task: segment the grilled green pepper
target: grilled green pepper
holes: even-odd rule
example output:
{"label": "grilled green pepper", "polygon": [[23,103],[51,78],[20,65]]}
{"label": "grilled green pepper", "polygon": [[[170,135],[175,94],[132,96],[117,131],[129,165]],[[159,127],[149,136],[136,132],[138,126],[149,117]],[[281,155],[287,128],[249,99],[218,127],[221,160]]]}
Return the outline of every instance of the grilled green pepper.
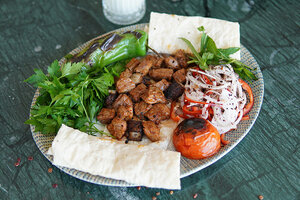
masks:
{"label": "grilled green pepper", "polygon": [[117,61],[145,55],[146,53],[146,45],[148,36],[146,32],[139,30],[129,31],[120,34],[116,33],[112,33],[106,36],[99,39],[94,40],[90,45],[80,52],[71,58],[71,62],[84,62],[88,64],[93,67],[99,67],[101,68]]}

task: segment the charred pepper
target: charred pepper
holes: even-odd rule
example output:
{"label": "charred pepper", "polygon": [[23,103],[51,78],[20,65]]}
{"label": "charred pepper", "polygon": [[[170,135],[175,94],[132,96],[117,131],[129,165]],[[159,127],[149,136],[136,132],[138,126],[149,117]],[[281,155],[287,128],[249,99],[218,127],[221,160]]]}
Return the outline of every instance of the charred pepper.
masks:
{"label": "charred pepper", "polygon": [[120,34],[118,33],[111,33],[104,37],[102,37],[91,42],[91,44],[79,53],[74,55],[70,60],[72,62],[84,62],[90,65],[90,66],[103,68],[103,67],[115,62],[118,61],[140,56],[144,56],[146,53],[146,45],[148,36],[146,32],[139,30],[129,31]]}

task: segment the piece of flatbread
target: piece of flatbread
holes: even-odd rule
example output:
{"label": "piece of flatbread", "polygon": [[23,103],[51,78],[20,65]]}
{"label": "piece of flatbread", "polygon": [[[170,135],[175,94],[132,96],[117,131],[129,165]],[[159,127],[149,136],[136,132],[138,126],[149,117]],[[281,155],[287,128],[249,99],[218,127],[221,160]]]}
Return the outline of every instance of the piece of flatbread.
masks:
{"label": "piece of flatbread", "polygon": [[[201,35],[197,28],[203,25],[206,33],[215,41],[217,48],[240,47],[240,37],[239,24],[235,22],[231,22],[212,18],[208,18],[196,16],[192,17],[186,16],[182,16],[166,14],[151,12],[149,28],[149,34],[148,45],[152,48],[161,53],[166,53],[170,54],[174,53],[178,49],[183,49],[186,51],[191,53],[188,47],[179,37],[183,37],[187,39],[191,42],[198,52],[200,51]],[[234,54],[230,57],[240,60],[240,50]]]}
{"label": "piece of flatbread", "polygon": [[53,155],[53,164],[56,165],[75,169],[92,174],[125,181],[133,184],[150,187],[173,189],[180,189],[180,153],[172,151],[168,151],[150,147],[149,146],[130,144],[125,144],[114,140],[102,139],[87,134],[64,125],[63,124],[53,141],[53,143],[47,154]]}

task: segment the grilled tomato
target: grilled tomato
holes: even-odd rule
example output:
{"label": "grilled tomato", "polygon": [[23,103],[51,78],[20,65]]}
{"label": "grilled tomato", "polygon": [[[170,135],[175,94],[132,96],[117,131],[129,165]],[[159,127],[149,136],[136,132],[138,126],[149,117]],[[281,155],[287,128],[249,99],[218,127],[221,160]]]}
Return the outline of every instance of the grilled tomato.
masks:
{"label": "grilled tomato", "polygon": [[190,159],[203,159],[211,156],[218,152],[221,146],[220,134],[217,130],[211,123],[204,119],[200,118],[192,118],[190,119],[186,119],[179,124],[174,131],[173,138],[173,143],[177,151],[181,153],[184,156]]}

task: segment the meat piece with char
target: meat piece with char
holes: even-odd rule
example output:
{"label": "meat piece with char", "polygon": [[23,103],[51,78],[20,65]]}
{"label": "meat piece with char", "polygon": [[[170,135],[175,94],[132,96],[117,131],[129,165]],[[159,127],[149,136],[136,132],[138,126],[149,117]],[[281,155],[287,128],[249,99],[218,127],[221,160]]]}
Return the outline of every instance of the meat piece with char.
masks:
{"label": "meat piece with char", "polygon": [[164,64],[165,62],[166,67],[173,69],[179,69],[180,67],[177,60],[172,56],[169,56],[164,59]]}
{"label": "meat piece with char", "polygon": [[173,73],[173,69],[165,68],[161,68],[157,69],[154,69],[150,70],[149,74],[153,79],[158,81],[164,79],[171,80],[172,78]]}
{"label": "meat piece with char", "polygon": [[137,141],[141,141],[143,136],[143,130],[142,123],[143,122],[134,120],[131,120],[127,121],[127,127],[126,136],[128,140]]}
{"label": "meat piece with char", "polygon": [[111,93],[107,96],[105,100],[104,107],[109,108],[113,107],[112,106],[112,105],[118,96],[119,95],[115,92],[116,93]]}
{"label": "meat piece with char", "polygon": [[186,80],[186,69],[182,68],[184,69],[177,70],[173,75],[174,80],[175,80],[180,83],[184,83]]}
{"label": "meat piece with char", "polygon": [[148,74],[148,73],[150,69],[153,65],[153,60],[149,59],[148,60],[145,56],[145,58],[143,58],[141,62],[134,70],[134,72],[141,73],[143,76]]}
{"label": "meat piece with char", "polygon": [[161,81],[157,82],[154,84],[152,85],[158,88],[163,91],[168,88],[170,84],[166,79],[162,79]]}
{"label": "meat piece with char", "polygon": [[150,121],[143,121],[142,123],[143,127],[143,131],[146,136],[153,142],[159,141],[160,139],[160,130],[159,128],[154,122]]}
{"label": "meat piece with char", "polygon": [[132,119],[133,115],[133,106],[126,105],[122,105],[118,107],[117,111],[117,115],[120,119],[124,119],[126,121]]}
{"label": "meat piece with char", "polygon": [[173,101],[178,99],[183,93],[185,89],[185,88],[182,84],[177,82],[178,81],[173,81],[169,87],[164,91],[165,97],[169,100]]}
{"label": "meat piece with char", "polygon": [[156,82],[149,76],[144,76],[142,81],[144,85],[145,84],[147,86],[154,84]]}
{"label": "meat piece with char", "polygon": [[126,78],[130,78],[132,74],[132,73],[129,69],[125,69],[120,75],[119,79]]}
{"label": "meat piece with char", "polygon": [[185,50],[180,49],[176,51],[174,55],[175,55],[175,57],[178,62],[180,67],[182,68],[186,68],[188,65],[188,63],[186,63],[190,60],[189,59],[187,55],[184,51]]}
{"label": "meat piece with char", "polygon": [[125,93],[130,91],[135,88],[135,83],[129,78],[120,78],[116,83],[116,89],[118,93]]}
{"label": "meat piece with char", "polygon": [[129,92],[129,93],[132,98],[134,102],[138,102],[139,101],[141,96],[147,89],[147,87],[142,83],[140,84],[135,88]]}
{"label": "meat piece with char", "polygon": [[162,120],[169,119],[170,115],[170,108],[165,104],[156,104],[152,106],[152,107],[145,115],[148,119],[156,123],[157,124]]}
{"label": "meat piece with char", "polygon": [[133,103],[129,96],[125,94],[120,94],[114,102],[113,105],[113,107],[116,111],[118,107],[122,105],[124,106],[129,105],[129,106],[133,106]]}
{"label": "meat piece with char", "polygon": [[134,58],[132,58],[126,65],[125,67],[131,71],[133,72],[134,68],[140,64],[140,61],[138,59]]}
{"label": "meat piece with char", "polygon": [[143,81],[143,77],[141,73],[133,73],[130,77],[131,80],[136,84],[138,84],[142,82]]}
{"label": "meat piece with char", "polygon": [[146,102],[142,101],[140,102],[135,104],[134,107],[134,111],[136,116],[140,119],[144,119],[144,117],[145,113],[146,113],[150,110],[152,106],[151,104],[147,104]]}
{"label": "meat piece with char", "polygon": [[111,121],[115,116],[115,111],[114,109],[106,108],[102,108],[97,117],[97,119],[100,123],[105,124],[109,124]]}
{"label": "meat piece with char", "polygon": [[165,103],[167,102],[165,97],[163,91],[156,87],[151,85],[141,96],[141,97],[146,103],[150,104],[161,103]]}
{"label": "meat piece with char", "polygon": [[113,135],[117,139],[121,139],[125,133],[126,129],[127,129],[127,125],[126,121],[118,117],[115,117],[112,121],[107,127],[107,128],[111,135]]}
{"label": "meat piece with char", "polygon": [[164,60],[164,57],[157,57],[157,59],[154,65],[153,64],[153,68],[161,68],[163,64]]}

